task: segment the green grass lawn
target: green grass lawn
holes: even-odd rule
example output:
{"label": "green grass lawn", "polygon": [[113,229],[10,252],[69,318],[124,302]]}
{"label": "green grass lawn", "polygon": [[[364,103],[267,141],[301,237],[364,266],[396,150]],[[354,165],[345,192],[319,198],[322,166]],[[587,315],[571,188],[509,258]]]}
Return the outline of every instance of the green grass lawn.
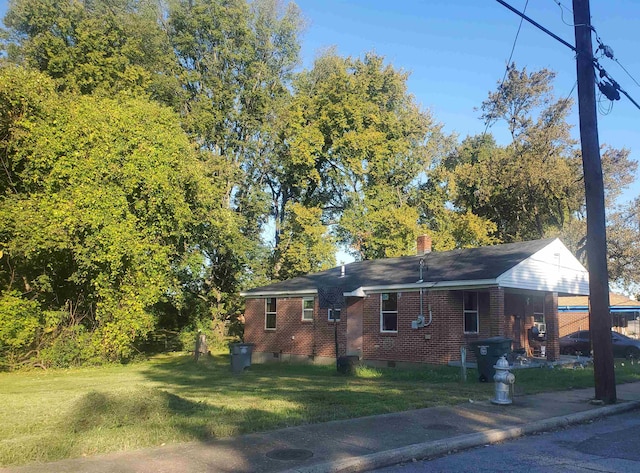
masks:
{"label": "green grass lawn", "polygon": [[[193,440],[204,440],[297,425],[426,407],[458,404],[470,400],[484,400],[493,397],[493,383],[477,383],[477,372],[469,369],[469,381],[461,384],[459,369],[447,367],[428,367],[411,370],[362,368],[353,376],[338,375],[334,366],[308,366],[285,364],[254,365],[242,375],[230,374],[228,355],[217,355],[197,364],[185,355],[159,356],[145,363],[78,369],[0,373],[0,466],[44,461]],[[545,369],[516,370],[516,391],[518,395],[545,391],[593,386],[593,370]],[[640,365],[617,362],[617,382],[640,381]]]}

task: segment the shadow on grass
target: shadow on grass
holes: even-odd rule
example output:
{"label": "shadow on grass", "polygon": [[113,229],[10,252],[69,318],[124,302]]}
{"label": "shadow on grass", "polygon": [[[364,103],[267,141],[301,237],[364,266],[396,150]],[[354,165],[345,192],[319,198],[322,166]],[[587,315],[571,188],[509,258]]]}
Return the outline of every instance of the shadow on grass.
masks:
{"label": "shadow on grass", "polygon": [[[0,463],[9,464],[30,461],[44,461],[186,441],[205,441],[299,425],[428,407],[452,405],[493,398],[494,383],[478,383],[475,370],[470,370],[468,383],[459,382],[459,370],[449,367],[425,367],[408,370],[360,368],[354,376],[338,375],[334,366],[319,366],[282,363],[255,365],[240,375],[232,375],[228,355],[215,355],[197,363],[188,356],[161,356],[136,366],[111,385],[109,376],[100,379],[104,386],[86,392],[78,384],[80,392],[55,421],[55,429],[34,439],[28,431],[6,445],[4,458],[0,449]],[[516,372],[516,389],[522,394],[592,386],[593,370],[532,369]],[[618,365],[616,380],[634,381],[640,378],[640,365]],[[247,458],[255,452],[250,448],[237,450],[238,458]]]}
{"label": "shadow on grass", "polygon": [[[188,357],[175,357],[155,361],[145,370],[144,375],[167,391],[185,400],[198,400],[207,406],[206,417],[201,420],[203,429],[216,438],[304,424],[321,422],[466,402],[471,398],[487,398],[492,388],[486,385],[458,383],[458,370],[448,367],[419,369],[408,371],[391,369],[368,372],[366,377],[339,375],[334,366],[308,365],[281,363],[254,365],[243,373],[234,375],[230,370],[228,355],[215,355],[197,363]],[[177,417],[183,416],[182,407],[178,406],[171,411]]]}
{"label": "shadow on grass", "polygon": [[[85,434],[93,430],[114,430],[143,425],[150,429],[172,425],[177,425],[182,430],[188,432],[189,436],[202,439],[206,438],[206,433],[194,425],[189,424],[188,419],[192,417],[198,417],[206,414],[206,406],[199,403],[190,401],[156,388],[137,388],[131,391],[113,392],[106,392],[91,391],[79,398],[69,411],[69,416],[65,423],[69,432],[76,435]],[[179,417],[174,416],[176,412],[180,413]]]}

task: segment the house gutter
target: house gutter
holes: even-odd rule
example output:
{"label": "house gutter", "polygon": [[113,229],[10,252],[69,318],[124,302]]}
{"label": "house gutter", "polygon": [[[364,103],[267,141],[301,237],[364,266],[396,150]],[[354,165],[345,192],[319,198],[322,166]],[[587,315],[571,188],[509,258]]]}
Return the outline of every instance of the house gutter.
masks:
{"label": "house gutter", "polygon": [[498,286],[497,279],[483,279],[481,280],[445,281],[425,281],[418,283],[409,283],[390,285],[364,286],[360,287],[353,291],[344,293],[344,297],[364,297],[368,293],[394,292],[403,291],[417,291],[421,289],[427,289],[432,290],[436,289],[440,290],[466,288],[473,289],[492,287]]}
{"label": "house gutter", "polygon": [[[479,280],[445,281],[424,281],[420,283],[408,283],[389,285],[363,286],[359,287],[352,291],[343,293],[344,297],[349,297],[364,298],[367,293],[372,293],[408,291],[418,291],[421,289],[437,290],[458,289],[463,288],[476,289],[499,286],[497,279],[483,279]],[[317,289],[306,289],[308,290],[289,291],[239,292],[242,297],[258,298],[271,297],[302,296],[312,296],[317,295]]]}
{"label": "house gutter", "polygon": [[241,297],[259,298],[266,297],[270,297],[297,296],[313,296],[317,295],[317,289],[307,289],[309,290],[287,291],[273,291],[255,292],[251,292],[243,291],[239,293]]}

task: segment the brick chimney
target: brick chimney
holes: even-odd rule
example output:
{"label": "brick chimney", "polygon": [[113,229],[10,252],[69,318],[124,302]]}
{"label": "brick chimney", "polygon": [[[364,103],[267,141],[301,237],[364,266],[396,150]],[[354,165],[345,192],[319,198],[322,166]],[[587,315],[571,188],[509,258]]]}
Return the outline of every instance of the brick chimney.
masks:
{"label": "brick chimney", "polygon": [[417,237],[417,255],[423,255],[432,252],[432,238],[428,235],[421,235]]}

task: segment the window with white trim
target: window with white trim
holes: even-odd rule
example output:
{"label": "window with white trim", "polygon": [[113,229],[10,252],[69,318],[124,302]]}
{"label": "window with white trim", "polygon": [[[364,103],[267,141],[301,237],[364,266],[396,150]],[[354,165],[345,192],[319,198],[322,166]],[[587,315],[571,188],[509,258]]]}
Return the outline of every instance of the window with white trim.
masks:
{"label": "window with white trim", "polygon": [[533,311],[534,325],[538,330],[540,334],[546,333],[546,326],[544,308],[544,296],[538,296],[533,298]]}
{"label": "window with white trim", "polygon": [[471,291],[463,291],[463,313],[464,333],[476,334],[479,333],[479,322],[478,299],[478,293]]}
{"label": "window with white trim", "polygon": [[380,322],[381,332],[397,332],[398,320],[398,310],[397,305],[398,293],[383,293],[380,295],[381,299],[381,311]]}
{"label": "window with white trim", "polygon": [[341,309],[339,308],[335,308],[333,309],[329,308],[328,311],[328,318],[329,322],[340,321],[341,315]]}
{"label": "window with white trim", "polygon": [[314,313],[314,304],[315,302],[313,297],[304,297],[302,301],[302,321],[312,321]]}
{"label": "window with white trim", "polygon": [[265,301],[265,330],[276,330],[276,315],[277,309],[276,298],[266,298]]}

